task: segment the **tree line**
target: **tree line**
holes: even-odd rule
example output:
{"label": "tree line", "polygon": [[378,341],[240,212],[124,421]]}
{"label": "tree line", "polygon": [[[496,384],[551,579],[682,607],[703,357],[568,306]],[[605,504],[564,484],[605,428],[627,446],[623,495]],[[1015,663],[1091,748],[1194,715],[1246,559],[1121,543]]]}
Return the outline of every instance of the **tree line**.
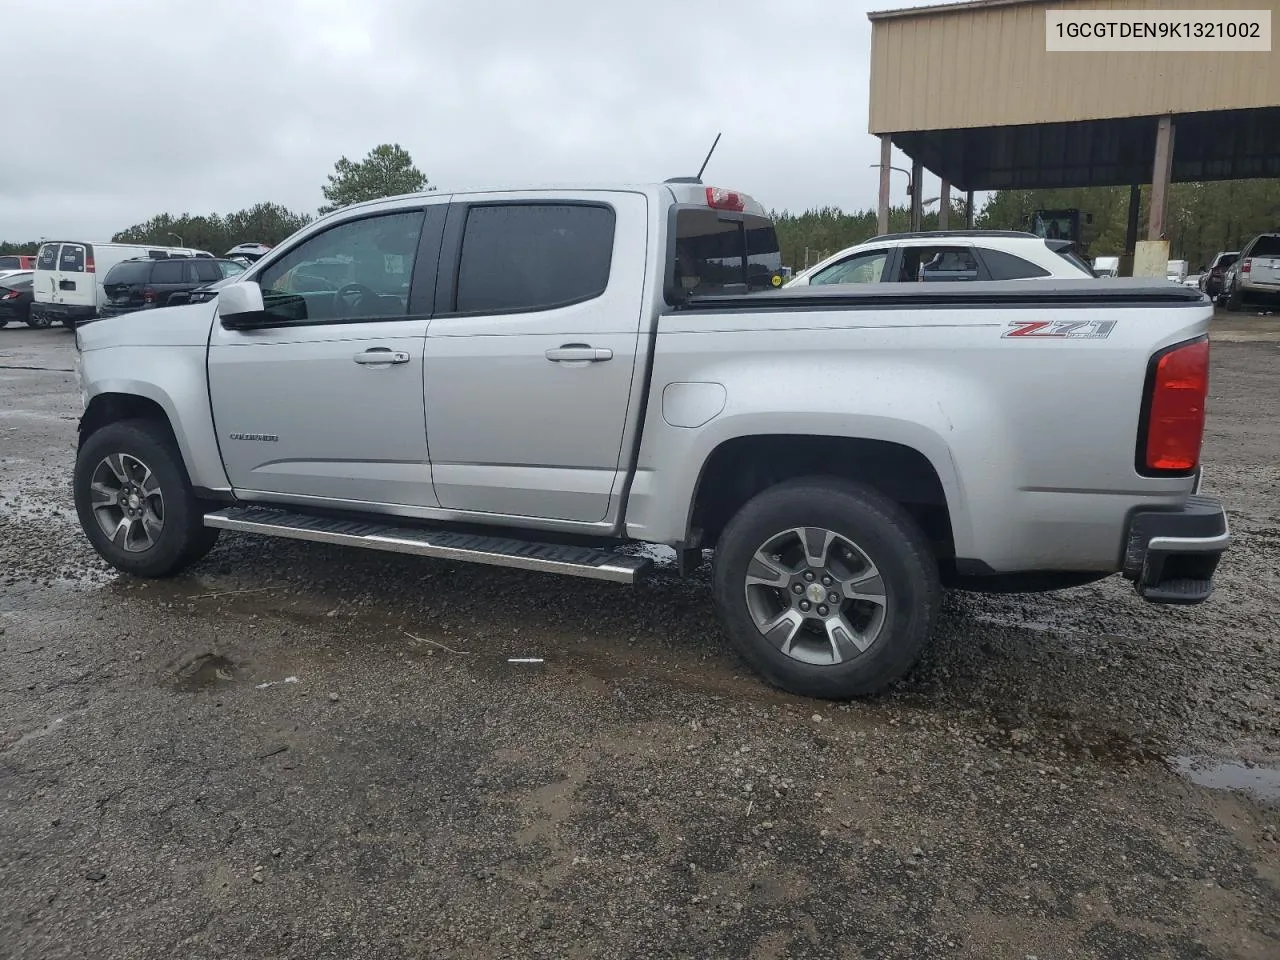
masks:
{"label": "tree line", "polygon": [[[112,242],[161,246],[182,246],[205,250],[220,256],[239,243],[248,242],[276,245],[312,221],[311,214],[292,211],[274,202],[261,202],[246,209],[227,214],[159,214],[112,234]],[[370,151],[363,160],[353,161],[344,156],[337,161],[322,190],[326,202],[317,212],[322,215],[354,203],[423,190],[432,190],[425,175],[415,167],[410,154],[398,144],[382,144]],[[39,240],[0,243],[0,255],[34,252],[39,245]]]}
{"label": "tree line", "polygon": [[[1193,273],[1206,266],[1219,250],[1237,250],[1259,232],[1280,229],[1280,180],[1257,180],[1173,184],[1166,219],[1171,258],[1188,260]],[[978,229],[1027,229],[1036,210],[1074,208],[1081,210],[1081,252],[1089,257],[1121,254],[1124,248],[1129,198],[1129,187],[1011,190],[993,193],[974,218]],[[269,201],[226,215],[159,214],[114,234],[112,241],[160,245],[183,245],[221,254],[240,242],[279,243],[313,218]],[[865,241],[877,233],[878,218],[873,208],[851,212],[830,206],[798,212],[773,211],[784,264],[798,271],[850,245]],[[353,203],[399,194],[435,189],[400,144],[381,144],[359,161],[340,157],[322,190],[326,202],[317,212],[322,215]],[[890,233],[909,230],[910,209],[897,206],[890,211]],[[0,244],[0,254],[34,252],[38,241]],[[1144,237],[1151,189],[1143,188],[1138,237]],[[949,227],[961,228],[965,221],[963,202],[953,201]],[[939,212],[935,208],[923,213],[922,230],[937,229]]]}

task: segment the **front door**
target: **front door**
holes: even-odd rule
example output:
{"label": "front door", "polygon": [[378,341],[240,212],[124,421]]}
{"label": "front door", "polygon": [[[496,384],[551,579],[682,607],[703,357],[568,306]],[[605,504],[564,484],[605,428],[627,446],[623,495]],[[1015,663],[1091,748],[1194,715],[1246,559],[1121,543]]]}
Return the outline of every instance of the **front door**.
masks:
{"label": "front door", "polygon": [[262,287],[267,314],[279,323],[249,330],[228,330],[215,322],[210,344],[209,379],[218,441],[233,489],[247,498],[372,509],[391,506],[430,507],[435,505],[427,452],[423,398],[423,343],[430,313],[439,236],[447,206],[435,202],[424,209],[402,210],[345,221],[308,237],[252,274]]}
{"label": "front door", "polygon": [[425,368],[426,413],[434,484],[441,507],[468,512],[592,523],[603,521],[620,486],[622,443],[637,367],[645,273],[647,204],[643,194],[582,192],[548,202],[531,195],[492,196],[482,203],[452,205],[446,231],[436,315],[427,330]]}

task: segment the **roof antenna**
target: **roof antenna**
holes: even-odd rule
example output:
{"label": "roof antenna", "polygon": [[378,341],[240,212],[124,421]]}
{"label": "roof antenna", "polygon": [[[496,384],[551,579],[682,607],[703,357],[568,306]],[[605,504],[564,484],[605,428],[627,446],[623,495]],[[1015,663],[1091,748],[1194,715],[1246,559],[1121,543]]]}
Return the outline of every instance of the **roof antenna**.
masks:
{"label": "roof antenna", "polygon": [[699,182],[701,182],[702,175],[705,170],[718,143],[721,137],[722,133],[718,132],[716,137],[706,157],[695,178]]}

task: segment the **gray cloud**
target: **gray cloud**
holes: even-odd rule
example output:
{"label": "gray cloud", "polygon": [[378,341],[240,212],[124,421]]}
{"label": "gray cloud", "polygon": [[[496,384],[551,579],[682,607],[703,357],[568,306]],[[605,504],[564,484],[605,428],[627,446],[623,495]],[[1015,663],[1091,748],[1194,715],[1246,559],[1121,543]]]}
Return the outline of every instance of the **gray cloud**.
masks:
{"label": "gray cloud", "polygon": [[735,4],[663,0],[614,5],[584,0],[433,2],[400,0],[228,0],[207,6],[156,0],[114,0],[110,3],[27,4],[5,11],[6,76],[24,78],[26,120],[0,153],[0,240],[60,235],[99,239],[158,212],[228,212],[266,199],[311,212],[323,201],[319,191],[338,156],[358,158],[379,142],[400,142],[440,190],[487,184],[641,181],[694,172],[716,131],[725,132],[706,179],[750,192],[768,206],[794,209],[829,204],[855,209],[875,205],[877,142],[866,133],[869,3],[743,0]]}

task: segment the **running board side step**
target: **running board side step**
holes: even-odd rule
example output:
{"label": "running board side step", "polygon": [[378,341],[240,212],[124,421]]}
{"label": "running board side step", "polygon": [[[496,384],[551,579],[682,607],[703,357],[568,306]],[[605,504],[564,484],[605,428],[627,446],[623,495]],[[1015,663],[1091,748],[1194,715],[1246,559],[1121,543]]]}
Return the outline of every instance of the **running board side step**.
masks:
{"label": "running board side step", "polygon": [[205,527],[451,560],[554,573],[631,584],[652,569],[652,560],[591,547],[571,546],[427,528],[357,520],[324,518],[272,508],[231,507],[204,515]]}

